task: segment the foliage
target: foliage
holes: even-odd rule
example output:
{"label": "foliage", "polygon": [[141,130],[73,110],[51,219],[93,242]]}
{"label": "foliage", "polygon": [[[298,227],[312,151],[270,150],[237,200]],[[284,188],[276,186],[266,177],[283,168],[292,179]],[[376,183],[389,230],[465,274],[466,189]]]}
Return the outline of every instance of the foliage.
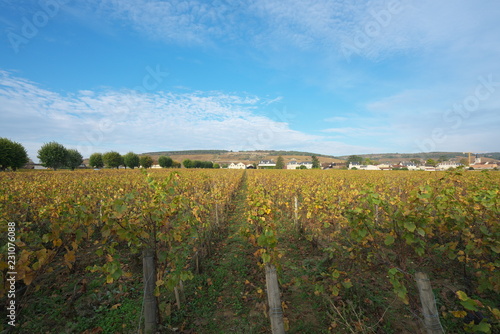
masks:
{"label": "foliage", "polygon": [[159,165],[163,168],[168,168],[173,167],[173,161],[171,157],[167,156],[160,156],[158,160]]}
{"label": "foliage", "polygon": [[67,152],[67,161],[66,166],[73,170],[79,166],[83,163],[83,158],[81,154],[75,149],[68,149]]}
{"label": "foliage", "polygon": [[152,158],[149,156],[141,156],[139,160],[139,164],[144,168],[151,168],[153,164],[154,163]]}
{"label": "foliage", "polygon": [[346,164],[349,165],[350,163],[355,164],[362,164],[364,159],[360,156],[354,155],[352,155],[348,157]]}
{"label": "foliage", "polygon": [[0,138],[0,169],[4,170],[8,168],[15,170],[24,166],[29,161],[27,153],[24,147],[19,143],[10,140],[6,138]]}
{"label": "foliage", "polygon": [[215,168],[213,162],[209,161],[206,161],[192,160],[187,159],[183,161],[183,164],[185,168]]}
{"label": "foliage", "polygon": [[320,164],[320,162],[318,158],[316,158],[318,157],[314,155],[310,158],[312,158],[312,167],[313,169],[317,169],[321,167]]}
{"label": "foliage", "polygon": [[274,168],[279,169],[283,169],[285,168],[285,164],[284,159],[281,155],[277,158],[276,167]]}
{"label": "foliage", "polygon": [[103,155],[100,153],[94,153],[90,156],[89,160],[89,164],[91,167],[98,168],[102,168],[104,165],[103,159]]}
{"label": "foliage", "polygon": [[103,157],[103,163],[104,163],[106,167],[111,168],[120,168],[118,167],[124,164],[123,159],[121,155],[117,152],[113,151],[111,151],[103,154],[102,159]]}
{"label": "foliage", "polygon": [[56,170],[67,165],[68,159],[68,152],[66,148],[62,145],[56,142],[50,142],[43,145],[38,152],[38,158],[41,162],[43,166]]}
{"label": "foliage", "polygon": [[438,164],[438,162],[433,159],[429,159],[427,160],[426,161],[426,165],[436,167]]}
{"label": "foliage", "polygon": [[140,160],[138,155],[132,152],[129,152],[123,156],[123,162],[125,166],[131,169],[134,169],[135,167],[139,167],[140,163],[139,159]]}

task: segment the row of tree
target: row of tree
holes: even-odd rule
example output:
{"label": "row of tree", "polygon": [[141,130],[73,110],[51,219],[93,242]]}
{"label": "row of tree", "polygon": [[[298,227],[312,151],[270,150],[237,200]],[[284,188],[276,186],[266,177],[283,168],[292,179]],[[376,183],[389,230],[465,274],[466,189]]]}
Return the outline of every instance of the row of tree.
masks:
{"label": "row of tree", "polygon": [[220,168],[220,165],[216,163],[214,164],[213,162],[209,161],[203,161],[186,159],[182,163],[185,168]]}
{"label": "row of tree", "polygon": [[[37,156],[43,166],[55,170],[63,168],[70,168],[72,171],[83,163],[83,157],[76,149],[68,149],[56,142],[50,142],[43,145],[39,150]],[[154,162],[150,156],[140,156],[132,152],[130,152],[122,156],[117,152],[111,151],[104,153],[95,153],[90,156],[89,165],[95,168],[101,168],[105,166],[111,168],[118,168],[122,166],[133,168],[141,166],[145,168],[151,168]],[[22,144],[13,141],[6,138],[0,138],[0,170],[4,170],[9,169],[16,170],[23,167],[30,161],[26,150]],[[164,168],[170,168],[172,167],[181,168],[181,163],[173,161],[169,156],[161,156],[158,161],[159,165]]]}
{"label": "row of tree", "polygon": [[[149,155],[140,156],[136,153],[130,152],[122,156],[117,152],[111,151],[104,153],[93,153],[89,159],[89,166],[96,168],[101,168],[105,166],[111,168],[118,168],[122,166],[133,169],[137,167],[150,168],[154,165],[154,161]],[[180,163],[173,161],[169,156],[160,156],[157,163],[163,168],[181,168]]]}

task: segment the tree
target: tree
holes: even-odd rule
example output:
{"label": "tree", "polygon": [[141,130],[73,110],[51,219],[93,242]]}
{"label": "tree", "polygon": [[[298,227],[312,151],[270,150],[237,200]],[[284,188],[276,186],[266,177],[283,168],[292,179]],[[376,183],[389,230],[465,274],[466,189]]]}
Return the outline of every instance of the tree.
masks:
{"label": "tree", "polygon": [[274,168],[279,169],[284,169],[285,165],[284,158],[280,155],[277,160],[276,167]]}
{"label": "tree", "polygon": [[172,167],[175,168],[181,168],[181,164],[180,162],[174,161]]}
{"label": "tree", "polygon": [[67,152],[67,161],[66,166],[73,170],[77,167],[80,166],[83,162],[83,158],[81,154],[75,149],[68,149]]}
{"label": "tree", "polygon": [[367,159],[364,159],[364,164],[367,165],[375,165],[376,163],[375,161],[369,158],[365,158]]}
{"label": "tree", "polygon": [[123,159],[121,155],[117,152],[113,151],[111,151],[103,154],[103,162],[107,167],[112,168],[116,168],[118,169],[120,165],[123,165]]}
{"label": "tree", "polygon": [[411,162],[417,166],[420,165],[420,160],[418,159],[410,159],[410,163]]}
{"label": "tree", "polygon": [[67,165],[68,157],[68,152],[66,148],[62,145],[56,142],[50,142],[43,145],[38,152],[38,158],[41,162],[43,166],[56,170]]}
{"label": "tree", "polygon": [[169,168],[173,166],[173,162],[172,158],[171,158],[167,156],[160,156],[158,161],[159,165],[163,168]]}
{"label": "tree", "polygon": [[429,159],[426,161],[426,165],[427,165],[431,166],[436,167],[438,163],[433,159]]}
{"label": "tree", "polygon": [[363,158],[359,156],[355,155],[352,155],[348,157],[347,161],[347,165],[351,164],[349,163],[356,164],[361,164],[363,162]]}
{"label": "tree", "polygon": [[123,162],[125,166],[130,168],[133,169],[136,167],[139,167],[140,163],[140,159],[138,155],[132,152],[129,152],[123,156]]}
{"label": "tree", "polygon": [[220,165],[218,163],[214,163],[213,166],[214,169],[220,169]]}
{"label": "tree", "polygon": [[192,168],[193,166],[193,164],[191,160],[189,159],[185,159],[182,163],[182,165],[186,168]]}
{"label": "tree", "polygon": [[301,165],[301,166],[296,168],[296,169],[300,169],[305,170],[303,169],[308,169],[305,165]]}
{"label": "tree", "polygon": [[95,168],[101,168],[104,166],[103,159],[103,155],[100,153],[94,153],[90,156],[89,161],[89,165]]}
{"label": "tree", "polygon": [[143,156],[141,157],[140,158],[140,165],[144,168],[148,168],[152,167],[153,163],[153,159],[149,156]]}
{"label": "tree", "polygon": [[320,162],[318,158],[316,157],[318,156],[314,156],[310,157],[312,158],[312,167],[313,169],[317,169],[320,168]]}
{"label": "tree", "polygon": [[0,138],[0,169],[4,170],[9,167],[15,170],[24,166],[29,161],[27,153],[24,147],[19,143],[10,140],[6,138]]}

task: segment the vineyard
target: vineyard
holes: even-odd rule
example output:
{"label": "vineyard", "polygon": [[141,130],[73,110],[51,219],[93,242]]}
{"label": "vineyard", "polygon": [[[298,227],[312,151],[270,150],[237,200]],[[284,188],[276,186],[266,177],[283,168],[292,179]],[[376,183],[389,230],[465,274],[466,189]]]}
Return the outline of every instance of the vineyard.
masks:
{"label": "vineyard", "polygon": [[[431,317],[440,319],[440,331],[450,333],[498,333],[500,317],[500,174],[495,172],[395,172],[296,170],[180,170],[103,170],[18,172],[0,173],[0,224],[3,241],[15,233],[15,241],[2,243],[0,255],[0,274],[6,283],[15,263],[17,327],[2,326],[17,333],[224,333],[266,333],[284,331],[291,333],[424,333],[425,319]],[[431,280],[437,311],[428,315],[422,308],[416,283],[417,273],[426,273]],[[5,305],[9,292],[9,283],[0,286],[0,298]],[[276,286],[272,286],[271,276],[277,277]]]}

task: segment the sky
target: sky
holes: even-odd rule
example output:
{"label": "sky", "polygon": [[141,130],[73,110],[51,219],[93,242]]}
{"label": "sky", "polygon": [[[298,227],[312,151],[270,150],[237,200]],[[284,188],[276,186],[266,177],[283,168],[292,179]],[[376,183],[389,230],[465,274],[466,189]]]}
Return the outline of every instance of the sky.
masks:
{"label": "sky", "polygon": [[196,149],[257,150],[298,150],[330,155],[340,155],[395,152],[408,153],[437,151],[482,152],[500,151],[500,2],[493,0],[474,1],[456,0],[384,0],[378,1],[342,0],[193,0],[189,1],[129,0],[1,0],[0,5],[0,135],[24,145],[31,159],[37,161],[37,152],[44,143],[54,141],[79,150],[85,158],[96,152],[117,151],[121,153]]}

